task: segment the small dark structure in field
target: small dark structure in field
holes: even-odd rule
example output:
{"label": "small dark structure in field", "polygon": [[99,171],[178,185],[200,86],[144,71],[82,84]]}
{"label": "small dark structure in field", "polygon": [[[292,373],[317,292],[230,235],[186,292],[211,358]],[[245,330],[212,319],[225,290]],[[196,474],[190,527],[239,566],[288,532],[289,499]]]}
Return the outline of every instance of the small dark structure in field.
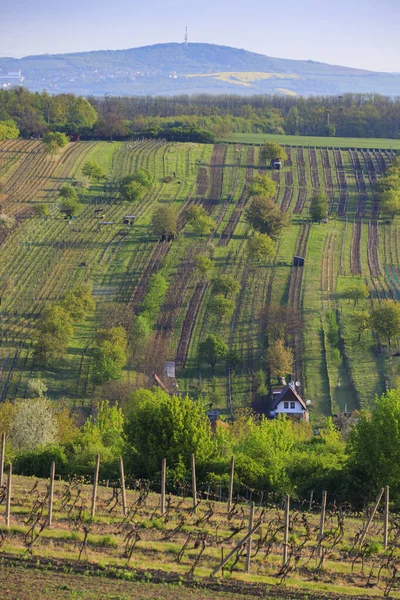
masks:
{"label": "small dark structure in field", "polygon": [[135,221],[136,216],[134,215],[127,215],[123,217],[123,224],[126,225],[133,226]]}
{"label": "small dark structure in field", "polygon": [[270,163],[271,169],[277,170],[281,170],[282,166],[282,163],[280,159],[272,159]]}
{"label": "small dark structure in field", "polygon": [[163,242],[167,241],[170,242],[174,240],[175,238],[175,234],[165,235],[164,233],[161,237],[161,241]]}
{"label": "small dark structure in field", "polygon": [[68,134],[71,142],[79,142],[80,140],[80,134],[74,133],[70,134]]}
{"label": "small dark structure in field", "polygon": [[305,258],[303,257],[298,256],[294,256],[293,262],[293,266],[298,267],[302,267],[304,266]]}

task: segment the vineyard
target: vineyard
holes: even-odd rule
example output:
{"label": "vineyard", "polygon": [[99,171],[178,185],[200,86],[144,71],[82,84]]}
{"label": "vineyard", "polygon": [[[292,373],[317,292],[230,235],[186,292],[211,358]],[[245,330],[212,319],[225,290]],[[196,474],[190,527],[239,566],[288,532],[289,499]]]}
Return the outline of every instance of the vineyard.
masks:
{"label": "vineyard", "polygon": [[[293,216],[270,264],[253,264],[245,251],[248,228],[243,216],[247,204],[246,185],[255,174],[266,170],[257,146],[234,144],[209,145],[165,143],[157,139],[124,143],[90,142],[71,143],[58,156],[48,156],[38,141],[16,141],[0,143],[0,178],[4,184],[1,210],[17,219],[11,231],[1,233],[0,280],[11,276],[15,282],[13,293],[1,301],[0,399],[14,401],[26,397],[29,378],[40,378],[47,384],[49,397],[90,410],[94,391],[91,375],[91,346],[105,306],[111,302],[119,302],[136,312],[143,300],[150,277],[160,269],[168,281],[168,290],[154,330],[153,351],[154,369],[161,374],[163,361],[176,361],[179,390],[195,397],[212,393],[215,408],[229,417],[233,409],[253,405],[266,410],[266,400],[259,395],[255,374],[265,367],[264,357],[265,328],[270,304],[289,306],[300,315],[301,329],[292,333],[290,341],[295,357],[295,375],[304,398],[310,399],[311,419],[316,423],[327,415],[371,405],[375,394],[383,392],[400,366],[398,357],[383,355],[372,332],[365,332],[359,342],[352,318],[355,308],[342,294],[348,285],[358,281],[367,283],[371,298],[362,303],[364,309],[387,298],[400,298],[398,224],[381,218],[373,186],[395,156],[390,149],[287,147],[288,159],[282,171],[271,174],[277,183],[276,203]],[[58,299],[76,283],[92,281],[97,310],[84,325],[78,325],[66,359],[50,369],[38,369],[32,358],[37,319],[48,302]],[[212,293],[210,283],[195,269],[195,257],[211,247],[215,274],[230,273],[242,285],[231,319],[220,322],[209,309]],[[89,159],[99,162],[108,176],[102,183],[93,183],[83,196],[84,209],[75,220],[63,220],[56,208],[59,187],[81,175],[81,167]],[[214,372],[198,359],[198,346],[209,333],[216,333],[241,359],[234,371],[219,363]],[[121,200],[118,189],[119,180],[138,169],[146,169],[154,176],[154,184],[134,206]],[[151,217],[156,205],[172,205],[179,215],[179,234],[174,241],[160,241],[151,231]],[[195,235],[186,221],[185,210],[191,205],[201,205],[216,223],[216,229],[208,236]],[[330,201],[330,218],[325,224],[310,223],[308,208],[314,192],[326,193]],[[340,331],[340,362],[328,343],[326,312],[335,313]],[[52,208],[49,219],[34,217],[35,204],[46,202]],[[128,382],[137,366],[130,360],[123,374]],[[305,268],[293,267],[293,255],[305,256]],[[125,214],[135,214],[135,227],[123,225]],[[99,226],[98,209],[109,225]]]}
{"label": "vineyard", "polygon": [[[357,511],[347,505],[339,506],[323,492],[322,497],[310,497],[302,503],[292,503],[289,496],[281,499],[247,489],[244,496],[210,485],[196,490],[196,478],[189,484],[175,483],[161,478],[161,493],[155,493],[156,482],[125,479],[122,469],[120,481],[97,481],[97,470],[92,483],[79,478],[65,482],[54,477],[54,467],[50,481],[6,475],[0,502],[0,564],[9,573],[8,586],[14,579],[14,571],[47,572],[71,585],[79,574],[93,579],[111,579],[129,582],[166,583],[200,587],[205,590],[235,593],[258,597],[306,599],[356,597],[399,597],[398,557],[399,519],[389,511],[389,490],[382,489],[375,503]],[[87,581],[88,590],[95,585]]]}

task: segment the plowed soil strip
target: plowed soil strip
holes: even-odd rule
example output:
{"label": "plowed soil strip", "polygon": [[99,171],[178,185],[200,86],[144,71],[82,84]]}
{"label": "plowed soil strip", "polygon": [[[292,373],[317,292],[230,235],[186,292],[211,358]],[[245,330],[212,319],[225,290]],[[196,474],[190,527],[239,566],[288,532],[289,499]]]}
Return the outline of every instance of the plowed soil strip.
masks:
{"label": "plowed soil strip", "polygon": [[183,323],[182,331],[178,346],[176,358],[176,366],[179,368],[184,368],[186,361],[190,342],[196,318],[208,284],[200,281],[196,286],[194,294],[190,301],[189,307]]}
{"label": "plowed soil strip", "polygon": [[359,158],[358,152],[354,150],[349,150],[350,155],[355,173],[355,175],[358,193],[358,200],[356,214],[357,217],[361,217],[365,216],[366,212],[366,201],[367,197],[365,179],[364,181],[364,176]]}
{"label": "plowed soil strip", "polygon": [[334,186],[329,154],[328,150],[324,149],[321,149],[321,157],[323,169],[325,184],[326,193],[330,200],[330,212],[334,211],[333,210],[334,202]]}
{"label": "plowed soil strip", "polygon": [[348,200],[348,194],[347,181],[344,169],[342,155],[340,150],[334,149],[334,153],[335,163],[337,174],[339,186],[339,198],[338,209],[337,211],[339,216],[344,216],[346,212]]}
{"label": "plowed soil strip", "polygon": [[378,222],[370,222],[368,229],[368,263],[371,277],[379,277],[382,273],[379,257],[379,249],[378,226]]}
{"label": "plowed soil strip", "polygon": [[318,168],[318,162],[316,149],[310,148],[309,153],[310,161],[310,165],[312,185],[314,192],[318,192],[320,189],[320,184]]}
{"label": "plowed soil strip", "polygon": [[353,232],[350,261],[351,265],[351,271],[352,275],[361,275],[362,271],[361,266],[361,237],[362,225],[360,221],[355,221],[353,227]]}
{"label": "plowed soil strip", "polygon": [[209,175],[208,168],[206,167],[200,167],[198,172],[197,179],[196,190],[197,196],[204,197],[207,195],[209,184]]}
{"label": "plowed soil strip", "polygon": [[375,193],[374,188],[377,178],[377,176],[374,162],[371,155],[369,151],[363,150],[361,152],[367,169],[370,186],[372,196],[371,209],[371,218],[376,219],[379,217],[379,212],[380,208],[379,203],[379,198]]}

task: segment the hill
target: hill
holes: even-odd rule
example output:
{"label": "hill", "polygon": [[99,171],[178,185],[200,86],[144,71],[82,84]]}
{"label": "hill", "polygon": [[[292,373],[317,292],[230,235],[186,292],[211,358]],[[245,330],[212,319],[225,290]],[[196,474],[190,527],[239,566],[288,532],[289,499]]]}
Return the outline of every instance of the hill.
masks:
{"label": "hill", "polygon": [[[0,398],[14,401],[26,397],[29,378],[44,379],[50,398],[89,408],[95,394],[91,345],[97,329],[105,325],[108,305],[120,307],[131,321],[142,305],[151,276],[157,272],[165,278],[168,285],[162,308],[154,316],[154,328],[143,346],[135,347],[122,376],[128,384],[136,372],[162,374],[164,361],[176,361],[179,389],[193,396],[212,395],[215,408],[227,415],[234,409],[262,401],[264,413],[269,409],[263,386],[265,378],[265,343],[270,305],[286,306],[294,314],[302,313],[300,328],[284,333],[296,356],[296,379],[300,380],[302,397],[310,399],[313,423],[336,413],[371,406],[375,395],[394,383],[400,358],[381,353],[373,331],[364,332],[359,342],[353,313],[386,298],[400,298],[398,218],[390,223],[378,217],[379,208],[371,186],[394,159],[391,151],[288,148],[288,159],[283,170],[271,173],[278,186],[276,201],[291,214],[291,223],[277,247],[273,262],[252,263],[246,251],[249,233],[244,214],[246,203],[245,182],[266,167],[257,147],[232,144],[211,145],[166,143],[156,139],[133,143],[86,142],[72,143],[56,157],[48,157],[37,140],[3,142],[0,146],[0,176],[4,184],[2,211],[16,219],[14,229],[1,233],[0,282],[13,279],[13,292],[2,298],[2,348],[0,354]],[[92,281],[97,308],[88,323],[76,325],[66,357],[47,369],[38,368],[33,355],[39,318],[43,308],[82,281]],[[82,165],[88,160],[98,161],[109,178],[81,191],[83,211],[71,224],[57,212],[58,187],[82,177]],[[210,251],[215,277],[229,272],[242,286],[234,300],[235,311],[222,320],[212,312],[213,288],[196,268],[196,257]],[[213,370],[208,363],[201,363],[201,386],[199,382],[199,345],[210,332],[220,337],[240,359],[231,378],[222,359]],[[143,167],[155,177],[152,187],[139,202],[122,202],[118,186],[123,177]],[[155,208],[167,203],[179,214],[179,236],[171,243],[161,242],[150,222]],[[328,223],[310,225],[308,209],[311,197],[317,190],[329,194],[332,217]],[[185,220],[185,210],[194,203],[202,206],[215,223],[215,231],[208,236],[197,233]],[[344,297],[348,287],[365,281],[372,296],[355,307]],[[49,219],[33,218],[34,208],[43,201],[52,209]],[[295,254],[306,256],[304,271],[292,267]],[[125,215],[136,214],[135,227],[126,226],[123,221]],[[331,344],[331,324],[339,328],[340,339]],[[109,225],[98,227],[98,204]]]}
{"label": "hill", "polygon": [[20,59],[0,58],[0,84],[6,86],[21,83],[33,91],[68,92],[86,95],[118,94],[122,95],[165,95],[205,93],[215,94],[232,93],[246,95],[261,93],[291,95],[333,95],[347,92],[376,93],[392,96],[398,94],[400,74],[382,73],[326,64],[322,62],[294,60],[270,57],[240,49],[212,44],[194,43],[187,44],[170,43],[123,50],[110,50],[54,55],[28,56]]}

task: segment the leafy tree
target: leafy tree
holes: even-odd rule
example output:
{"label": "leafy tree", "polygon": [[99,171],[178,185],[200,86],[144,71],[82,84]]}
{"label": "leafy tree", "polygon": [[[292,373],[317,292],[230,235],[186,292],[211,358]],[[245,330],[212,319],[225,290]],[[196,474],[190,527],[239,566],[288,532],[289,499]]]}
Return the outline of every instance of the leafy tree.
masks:
{"label": "leafy tree", "polygon": [[39,203],[34,205],[34,213],[36,217],[38,217],[46,219],[50,216],[50,208],[48,204],[43,203]]}
{"label": "leafy tree", "polygon": [[395,189],[389,189],[383,192],[380,197],[381,201],[380,206],[383,214],[390,215],[393,220],[396,215],[400,214],[400,189],[399,188]]}
{"label": "leafy tree", "polygon": [[121,184],[122,186],[127,185],[133,182],[140,183],[145,189],[151,186],[153,182],[152,176],[147,170],[141,169],[132,174],[127,176],[123,178]]}
{"label": "leafy tree", "polygon": [[213,219],[207,213],[203,206],[193,205],[186,211],[186,217],[189,223],[192,227],[194,232],[199,235],[208,235],[215,229],[216,225]]}
{"label": "leafy tree", "polygon": [[278,144],[274,142],[268,142],[262,147],[260,154],[263,159],[267,162],[269,162],[274,159],[280,159],[282,162],[287,160],[287,155],[283,147]]}
{"label": "leafy tree", "polygon": [[71,290],[66,292],[63,297],[61,304],[69,313],[74,320],[79,322],[84,320],[89,312],[94,311],[96,305],[92,293],[92,288],[90,284],[82,283],[77,285]]}
{"label": "leafy tree", "polygon": [[35,353],[35,357],[38,364],[45,366],[51,361],[62,358],[66,352],[66,348],[73,334],[72,320],[69,312],[60,305],[54,304],[43,311],[39,324],[39,333]]}
{"label": "leafy tree", "polygon": [[222,294],[216,294],[211,300],[209,306],[210,311],[222,320],[229,317],[233,314],[235,307],[235,302],[232,300],[227,298]]}
{"label": "leafy tree", "polygon": [[266,332],[268,342],[269,346],[274,341],[278,339],[286,339],[295,331],[300,331],[301,327],[301,321],[299,313],[297,310],[287,306],[281,306],[278,304],[269,304],[265,309],[262,317]]}
{"label": "leafy tree", "polygon": [[362,334],[363,333],[371,328],[371,315],[368,311],[363,310],[355,312],[352,316],[352,319],[356,330],[358,334],[358,342],[360,342]]}
{"label": "leafy tree", "polygon": [[133,394],[127,405],[127,414],[126,437],[132,448],[132,466],[136,475],[150,477],[160,469],[162,459],[166,458],[167,464],[176,477],[180,478],[185,476],[190,466],[190,457],[192,453],[196,455],[196,464],[199,468],[212,456],[214,445],[212,440],[210,423],[203,406],[200,402],[194,402],[188,397],[182,397],[170,396],[161,390],[157,389],[152,391],[148,390],[140,390]]}
{"label": "leafy tree", "polygon": [[240,291],[241,287],[238,281],[233,277],[227,274],[222,274],[213,280],[212,285],[212,294],[222,294],[225,298],[228,296],[233,296],[237,295]]}
{"label": "leafy tree", "polygon": [[81,170],[83,175],[89,178],[89,180],[94,179],[98,181],[105,177],[104,171],[99,164],[95,161],[90,160],[86,162],[83,166]]}
{"label": "leafy tree", "polygon": [[354,308],[360,300],[368,299],[370,295],[368,288],[365,283],[360,283],[355,285],[349,286],[345,291],[343,295],[350,300],[354,301]]}
{"label": "leafy tree", "polygon": [[285,347],[283,339],[279,339],[274,341],[272,345],[266,350],[266,362],[270,372],[271,377],[279,379],[286,376],[292,372],[294,358],[292,350],[289,348]]}
{"label": "leafy tree", "polygon": [[59,191],[59,196],[64,199],[77,199],[78,197],[76,190],[73,186],[67,184],[62,186],[61,187]]}
{"label": "leafy tree", "polygon": [[317,194],[312,197],[310,207],[310,213],[311,217],[314,222],[321,222],[321,220],[327,216],[329,209],[329,200],[327,196],[321,194]]}
{"label": "leafy tree", "polygon": [[152,330],[152,326],[145,314],[140,314],[134,319],[132,327],[132,335],[136,342],[144,339],[148,337]]}
{"label": "leafy tree", "polygon": [[275,197],[277,187],[275,182],[269,176],[264,174],[265,175],[256,175],[250,183],[247,189],[248,197],[257,196],[261,196],[271,198]]}
{"label": "leafy tree", "polygon": [[200,254],[196,256],[194,260],[196,269],[203,277],[207,276],[212,272],[213,266],[213,262],[208,256]]}
{"label": "leafy tree", "polygon": [[4,121],[0,121],[0,141],[4,141],[18,138],[20,132],[16,124],[12,119],[9,119]]}
{"label": "leafy tree", "polygon": [[199,355],[200,359],[209,363],[212,369],[213,374],[216,365],[218,361],[223,360],[227,357],[228,353],[228,346],[221,339],[214,335],[210,334],[204,341],[200,343],[199,348]]}
{"label": "leafy tree", "polygon": [[138,201],[143,197],[145,189],[141,183],[137,181],[133,181],[124,185],[120,188],[120,192],[123,199],[130,202]]}
{"label": "leafy tree", "polygon": [[152,227],[155,234],[162,236],[174,236],[177,232],[178,222],[178,218],[176,212],[172,206],[159,206],[154,212],[152,216]]}
{"label": "leafy tree", "polygon": [[16,222],[15,218],[6,214],[2,212],[0,214],[0,231],[3,230],[8,230],[12,228],[16,223]]}
{"label": "leafy tree", "polygon": [[18,403],[10,432],[10,436],[13,447],[18,450],[31,450],[53,444],[57,441],[57,421],[54,415],[52,404],[47,398],[39,398],[35,400],[29,400]]}
{"label": "leafy tree", "polygon": [[59,208],[61,213],[65,214],[65,216],[69,217],[76,216],[80,213],[82,209],[82,205],[77,196],[73,197],[63,198],[59,204]]}
{"label": "leafy tree", "polygon": [[390,348],[392,340],[400,336],[400,304],[392,300],[387,300],[382,302],[379,306],[373,309],[371,313],[371,321],[372,327],[379,336],[387,340],[388,347]]}
{"label": "leafy tree", "polygon": [[95,345],[93,353],[94,360],[93,371],[93,379],[96,384],[102,384],[111,380],[118,379],[121,375],[122,369],[126,363],[127,358],[126,353],[127,342],[126,331],[121,327],[115,327],[110,329],[100,329],[96,334],[95,341]]}
{"label": "leafy tree", "polygon": [[300,122],[299,111],[296,106],[292,106],[290,109],[286,118],[286,130],[288,134],[293,135],[299,135],[299,126]]}
{"label": "leafy tree", "polygon": [[390,390],[377,399],[371,414],[362,412],[350,436],[348,447],[349,457],[349,481],[357,495],[364,499],[370,499],[382,486],[389,485],[392,499],[398,502],[400,489],[399,485],[400,479],[400,463],[398,459],[400,452],[400,390]]}
{"label": "leafy tree", "polygon": [[255,232],[247,241],[246,247],[246,251],[251,261],[256,263],[261,262],[265,262],[273,256],[275,252],[275,244],[273,240],[266,234]]}
{"label": "leafy tree", "polygon": [[44,398],[48,389],[45,383],[40,379],[29,379],[28,381],[27,390],[30,396],[34,397],[35,398]]}
{"label": "leafy tree", "polygon": [[168,288],[168,283],[164,276],[157,272],[156,274],[152,275],[149,281],[146,294],[140,307],[141,314],[146,317],[146,318],[151,325],[157,318],[165,297],[166,292]]}
{"label": "leafy tree", "polygon": [[245,218],[254,230],[267,235],[273,238],[278,236],[281,232],[289,223],[290,219],[289,215],[281,210],[280,208],[272,199],[261,196],[254,196],[250,206],[245,212]]}
{"label": "leafy tree", "polygon": [[54,155],[58,153],[60,149],[64,148],[68,144],[69,140],[66,134],[59,132],[49,132],[43,136],[42,141],[44,145],[46,153]]}

